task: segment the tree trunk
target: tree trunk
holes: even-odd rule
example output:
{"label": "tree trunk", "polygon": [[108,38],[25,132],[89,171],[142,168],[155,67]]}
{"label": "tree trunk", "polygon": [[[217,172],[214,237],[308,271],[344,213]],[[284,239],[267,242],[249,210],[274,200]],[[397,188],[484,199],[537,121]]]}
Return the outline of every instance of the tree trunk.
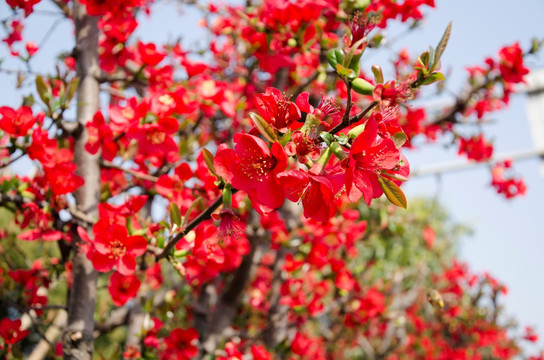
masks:
{"label": "tree trunk", "polygon": [[[90,216],[96,216],[99,199],[100,179],[100,170],[98,160],[98,155],[92,155],[85,151],[84,146],[88,137],[85,125],[99,108],[99,84],[96,76],[99,72],[98,61],[98,37],[97,18],[88,15],[85,6],[75,1],[73,10],[76,34],[76,43],[75,54],[77,65],[77,74],[80,79],[77,101],[77,121],[80,129],[75,136],[74,149],[74,160],[77,167],[77,174],[85,180],[85,184],[75,191],[75,196],[77,209]],[[87,258],[80,245],[82,241],[74,230],[73,284],[70,293],[68,313],[68,324],[63,336],[63,345],[64,359],[91,360],[94,344],[93,336],[97,273],[92,264]],[[91,227],[81,224],[89,231]]]}

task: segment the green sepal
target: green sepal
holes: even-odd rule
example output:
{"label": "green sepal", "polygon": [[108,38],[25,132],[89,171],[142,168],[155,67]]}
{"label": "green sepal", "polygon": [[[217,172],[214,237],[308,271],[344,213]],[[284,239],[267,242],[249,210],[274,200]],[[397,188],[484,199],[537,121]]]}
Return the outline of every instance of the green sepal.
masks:
{"label": "green sepal", "polygon": [[369,82],[361,78],[357,78],[351,82],[352,88],[354,91],[360,94],[367,95],[372,95],[375,86],[373,85]]}
{"label": "green sepal", "polygon": [[223,208],[227,208],[230,209],[232,205],[232,191],[230,185],[226,185],[223,190],[222,193],[222,198]]}
{"label": "green sepal", "polygon": [[341,161],[347,158],[348,156],[349,155],[345,152],[340,144],[336,142],[333,142],[329,147],[334,155]]}

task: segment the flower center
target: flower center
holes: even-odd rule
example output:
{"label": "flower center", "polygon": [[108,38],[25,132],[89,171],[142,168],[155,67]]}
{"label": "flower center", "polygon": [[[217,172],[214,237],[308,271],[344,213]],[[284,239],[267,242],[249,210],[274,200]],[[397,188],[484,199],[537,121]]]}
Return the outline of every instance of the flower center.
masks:
{"label": "flower center", "polygon": [[149,133],[146,137],[148,141],[155,145],[161,144],[164,143],[164,142],[166,138],[166,133],[165,133],[161,131],[156,131]]}
{"label": "flower center", "polygon": [[127,249],[126,248],[122,242],[118,240],[115,240],[110,243],[110,253],[109,257],[112,258],[118,259],[126,254]]}

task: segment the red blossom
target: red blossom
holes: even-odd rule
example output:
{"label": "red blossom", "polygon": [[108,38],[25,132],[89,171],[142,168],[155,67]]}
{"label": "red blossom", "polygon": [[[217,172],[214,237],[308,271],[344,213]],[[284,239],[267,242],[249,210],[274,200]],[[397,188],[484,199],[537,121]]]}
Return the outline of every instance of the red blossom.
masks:
{"label": "red blossom", "polygon": [[[115,224],[105,227],[103,223],[99,222],[93,226],[93,232],[96,238],[92,242],[92,247],[89,252],[88,256],[96,270],[103,272],[111,270],[115,266],[120,274],[127,276],[134,274],[136,267],[136,257],[144,254],[147,247],[147,242],[145,238],[141,236],[129,236],[125,226]],[[83,238],[89,239],[84,230],[78,227],[78,231]]]}
{"label": "red blossom", "polygon": [[96,154],[101,147],[103,152],[101,154],[104,159],[110,161],[114,159],[118,150],[118,146],[113,140],[113,133],[109,125],[105,123],[105,119],[99,110],[93,117],[92,121],[86,123],[88,138],[87,142],[85,145],[85,150],[92,154]]}
{"label": "red blossom", "polygon": [[264,119],[278,130],[284,132],[289,128],[296,128],[303,125],[300,123],[294,123],[301,118],[300,110],[296,104],[286,99],[282,93],[277,89],[273,88],[267,88],[265,94],[257,94],[255,97],[255,104],[257,109]]}
{"label": "red blossom", "polygon": [[9,6],[13,8],[18,8],[16,7],[23,9],[25,13],[25,17],[28,17],[33,11],[33,9],[34,5],[38,4],[41,0],[6,0],[6,2]]}
{"label": "red blossom", "polygon": [[29,330],[21,330],[21,319],[13,320],[8,318],[4,318],[0,320],[0,335],[4,340],[5,343],[9,345],[15,344],[23,339],[29,334]]}
{"label": "red blossom", "polygon": [[198,333],[195,329],[191,328],[184,330],[181,328],[176,328],[164,339],[167,347],[161,355],[161,360],[187,360],[192,358],[198,354],[198,349],[196,345],[199,337]]}
{"label": "red blossom", "polygon": [[523,59],[523,53],[518,43],[517,42],[510,46],[504,47],[499,51],[500,64],[499,62],[499,69],[502,77],[505,82],[510,83],[518,83],[523,82],[524,75],[529,74],[529,69],[524,66]]}
{"label": "red blossom", "polygon": [[485,161],[491,158],[493,152],[493,148],[492,144],[488,143],[481,134],[473,136],[469,140],[462,137],[459,138],[459,148],[458,155],[465,154],[468,159],[479,161]]}
{"label": "red blossom", "polygon": [[264,141],[254,136],[246,134],[235,134],[234,139],[236,144],[235,151],[238,158],[232,169],[232,184],[235,188],[248,192],[253,202],[257,204],[256,209],[261,204],[271,209],[278,208],[284,201],[285,197],[285,193],[283,188],[277,179],[277,175],[285,169],[287,165],[287,157],[282,147],[279,143],[273,143],[270,150]]}
{"label": "red blossom", "polygon": [[108,290],[112,298],[113,302],[116,306],[122,306],[131,299],[133,299],[137,294],[140,287],[141,283],[137,276],[133,275],[124,275],[119,272],[114,272],[110,278],[110,282],[108,286]]}
{"label": "red blossom", "polygon": [[155,43],[145,43],[139,42],[137,48],[143,65],[154,66],[158,64],[165,58],[166,54],[161,52],[157,51]]}
{"label": "red blossom", "polygon": [[353,142],[349,158],[344,161],[342,165],[345,169],[345,184],[348,197],[350,201],[356,201],[362,196],[367,204],[370,205],[371,200],[381,196],[383,192],[378,180],[378,174],[383,171],[390,171],[396,168],[401,158],[399,150],[395,146],[392,140],[378,137],[378,124],[374,118],[370,118],[368,121],[364,130]]}
{"label": "red blossom", "polygon": [[2,106],[0,109],[0,114],[2,117],[0,120],[0,129],[1,129],[8,134],[15,137],[26,136],[29,130],[37,121],[42,122],[45,114],[41,113],[36,117],[33,116],[32,109],[28,106],[22,106],[15,110],[6,106]]}
{"label": "red blossom", "polygon": [[28,41],[25,46],[26,49],[29,56],[30,57],[32,57],[39,49],[38,45],[36,44],[32,41]]}
{"label": "red blossom", "polygon": [[525,183],[522,178],[516,178],[512,176],[505,176],[505,171],[512,166],[511,161],[507,160],[503,162],[496,164],[492,169],[492,180],[491,185],[496,189],[497,193],[503,195],[506,199],[510,199],[515,197],[525,195],[527,188]]}
{"label": "red blossom", "polygon": [[335,196],[342,186],[340,176],[322,176],[298,170],[290,170],[279,174],[278,177],[280,182],[286,190],[287,199],[296,202],[301,199],[304,209],[304,216],[319,221],[326,222],[333,215],[336,210],[334,203]]}
{"label": "red blossom", "polygon": [[187,163],[183,163],[176,167],[173,175],[161,175],[155,184],[155,188],[156,192],[178,205],[179,209],[188,209],[192,203],[193,198],[190,194],[190,190],[186,188],[185,183],[194,176],[191,169]]}

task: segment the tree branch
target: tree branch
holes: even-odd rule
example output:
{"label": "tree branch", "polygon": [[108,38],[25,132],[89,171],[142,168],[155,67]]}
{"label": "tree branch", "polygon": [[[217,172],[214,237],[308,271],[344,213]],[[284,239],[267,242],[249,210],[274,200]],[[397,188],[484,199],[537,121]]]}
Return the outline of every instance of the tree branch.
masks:
{"label": "tree branch", "polygon": [[209,330],[202,338],[203,351],[200,355],[201,358],[207,354],[213,353],[216,348],[218,343],[228,336],[229,327],[236,314],[243,292],[246,288],[250,280],[254,275],[258,264],[264,252],[267,237],[264,229],[258,225],[259,221],[258,216],[255,211],[251,211],[252,217],[250,220],[250,224],[247,229],[248,236],[251,246],[249,254],[244,257],[241,264],[235,272],[229,284],[225,289],[220,297],[219,301],[211,317]]}
{"label": "tree branch", "polygon": [[[222,197],[220,196],[205,210],[201,213],[194,219],[180,232],[173,238],[169,240],[165,247],[161,253],[157,255],[156,259],[157,261],[161,259],[169,256],[172,249],[180,240],[192,230],[205,220],[210,219],[213,213],[222,203]],[[233,190],[233,195],[236,191],[238,190]]]}

